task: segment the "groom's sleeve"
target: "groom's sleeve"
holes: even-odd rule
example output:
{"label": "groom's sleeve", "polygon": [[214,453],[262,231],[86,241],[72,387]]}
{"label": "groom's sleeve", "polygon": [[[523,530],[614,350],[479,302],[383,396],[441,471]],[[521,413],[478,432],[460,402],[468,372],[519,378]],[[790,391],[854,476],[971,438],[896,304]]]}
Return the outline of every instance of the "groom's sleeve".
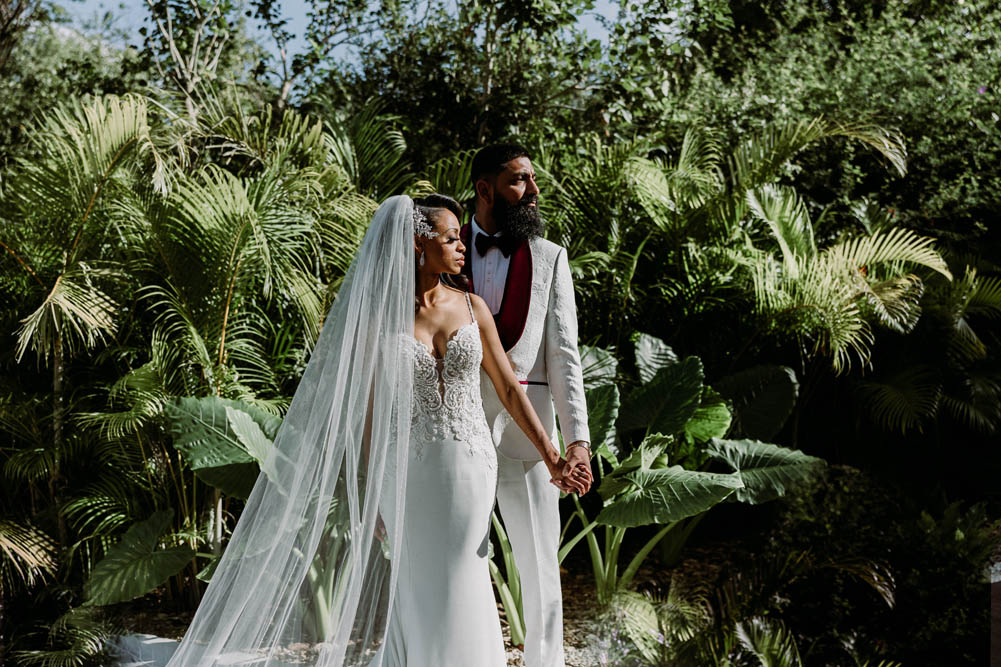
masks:
{"label": "groom's sleeve", "polygon": [[547,312],[545,348],[547,377],[558,417],[562,435],[565,445],[582,440],[590,442],[582,369],[578,347],[578,328],[573,285],[566,250],[561,247],[556,259]]}

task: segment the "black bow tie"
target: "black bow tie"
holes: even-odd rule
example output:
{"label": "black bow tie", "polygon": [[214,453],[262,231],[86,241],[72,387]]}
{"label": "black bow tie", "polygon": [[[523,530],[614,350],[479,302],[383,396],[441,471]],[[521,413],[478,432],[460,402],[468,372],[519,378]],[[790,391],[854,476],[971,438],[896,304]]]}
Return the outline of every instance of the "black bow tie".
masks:
{"label": "black bow tie", "polygon": [[518,245],[518,241],[514,238],[509,236],[490,236],[483,233],[477,233],[475,240],[475,245],[477,252],[481,257],[486,255],[487,251],[493,247],[499,248],[504,257],[509,257]]}

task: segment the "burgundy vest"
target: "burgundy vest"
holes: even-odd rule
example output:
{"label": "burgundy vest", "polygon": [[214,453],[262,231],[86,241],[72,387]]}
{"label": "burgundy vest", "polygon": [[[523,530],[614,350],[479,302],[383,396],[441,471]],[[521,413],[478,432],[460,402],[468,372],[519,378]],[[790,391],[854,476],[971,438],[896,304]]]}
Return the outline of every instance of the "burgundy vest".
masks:
{"label": "burgundy vest", "polygon": [[[519,340],[524,330],[530,303],[533,274],[532,255],[529,241],[521,241],[510,257],[500,311],[493,316],[504,350],[509,351]],[[460,239],[466,248],[465,263],[461,272],[469,280],[469,290],[475,294],[472,273],[472,263],[481,259],[475,250],[471,232],[471,226],[468,222],[460,228]]]}

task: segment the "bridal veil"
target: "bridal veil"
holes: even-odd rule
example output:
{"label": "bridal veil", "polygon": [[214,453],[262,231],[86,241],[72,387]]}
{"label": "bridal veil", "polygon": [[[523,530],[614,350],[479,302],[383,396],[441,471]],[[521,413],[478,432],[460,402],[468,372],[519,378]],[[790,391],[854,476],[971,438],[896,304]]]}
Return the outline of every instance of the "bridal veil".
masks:
{"label": "bridal veil", "polygon": [[328,316],[272,448],[190,626],[169,666],[237,665],[288,665],[290,648],[309,655],[308,664],[329,666],[378,664],[398,574],[392,555],[399,554],[411,413],[412,367],[402,336],[412,336],[414,313],[413,201],[407,196],[389,198],[376,212]]}

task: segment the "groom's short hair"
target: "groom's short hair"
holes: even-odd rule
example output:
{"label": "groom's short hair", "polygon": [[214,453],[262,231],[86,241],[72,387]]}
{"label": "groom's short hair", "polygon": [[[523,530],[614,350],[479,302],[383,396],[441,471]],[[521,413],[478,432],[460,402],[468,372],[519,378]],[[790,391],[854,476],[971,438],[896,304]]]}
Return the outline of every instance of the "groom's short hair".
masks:
{"label": "groom's short hair", "polygon": [[516,158],[525,157],[531,159],[531,156],[526,148],[518,144],[512,143],[496,143],[485,146],[476,153],[473,159],[471,169],[471,180],[475,191],[475,184],[481,179],[496,176],[503,170],[506,163]]}

